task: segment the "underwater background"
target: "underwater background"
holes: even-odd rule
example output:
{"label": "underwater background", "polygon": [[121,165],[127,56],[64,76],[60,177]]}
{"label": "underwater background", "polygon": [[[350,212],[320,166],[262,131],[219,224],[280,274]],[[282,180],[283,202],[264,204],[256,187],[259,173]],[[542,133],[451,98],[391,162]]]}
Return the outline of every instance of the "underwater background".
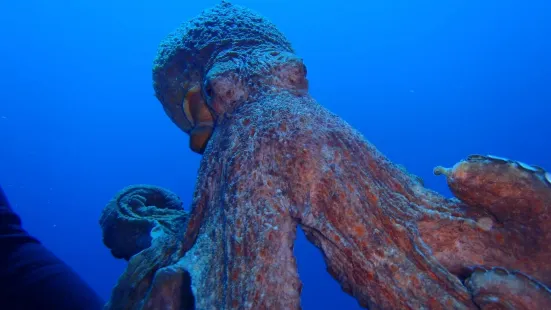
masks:
{"label": "underwater background", "polygon": [[[114,259],[102,242],[99,218],[101,210],[118,191],[127,185],[144,183],[162,186],[178,194],[188,210],[201,157],[188,149],[188,136],[172,123],[153,94],[151,68],[160,41],[183,22],[216,4],[220,0],[182,1],[77,1],[6,1],[0,1],[0,142],[0,182],[27,230],[72,267],[106,300],[126,265],[124,261]],[[391,0],[361,1],[243,0],[231,2],[249,7],[272,21],[288,38],[307,66],[311,93],[318,102],[346,120],[394,162],[423,178],[426,186],[451,197],[444,178],[434,176],[431,171],[436,165],[450,166],[472,153],[502,156],[551,169],[551,0],[515,1],[413,1]],[[303,282],[302,301],[303,309],[359,309],[356,301],[344,293],[326,272],[320,252],[299,233],[295,247],[300,275]]]}

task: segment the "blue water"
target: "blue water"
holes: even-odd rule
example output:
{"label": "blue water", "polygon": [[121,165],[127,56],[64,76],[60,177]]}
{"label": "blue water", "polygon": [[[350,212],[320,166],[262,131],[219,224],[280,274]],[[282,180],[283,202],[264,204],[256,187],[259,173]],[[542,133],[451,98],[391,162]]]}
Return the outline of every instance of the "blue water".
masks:
{"label": "blue water", "polygon": [[[200,157],[188,150],[188,137],[173,125],[153,95],[151,69],[159,41],[180,24],[219,1],[76,1],[0,1],[0,53],[2,69],[0,79],[0,180],[27,229],[76,270],[106,299],[125,266],[124,262],[113,258],[103,245],[98,221],[101,210],[117,191],[130,184],[145,183],[163,186],[179,194],[189,208]],[[551,170],[551,0],[515,1],[399,1],[395,0],[345,1],[250,0],[233,2],[248,6],[269,18],[287,35],[307,65],[312,94],[323,105],[341,116],[359,130],[388,157],[424,179],[426,186],[450,196],[444,180],[431,174],[435,165],[450,166],[471,153],[493,154],[539,165]],[[327,274],[320,253],[300,235],[295,246],[303,284],[303,309],[358,309],[356,301],[341,291],[339,285]]]}

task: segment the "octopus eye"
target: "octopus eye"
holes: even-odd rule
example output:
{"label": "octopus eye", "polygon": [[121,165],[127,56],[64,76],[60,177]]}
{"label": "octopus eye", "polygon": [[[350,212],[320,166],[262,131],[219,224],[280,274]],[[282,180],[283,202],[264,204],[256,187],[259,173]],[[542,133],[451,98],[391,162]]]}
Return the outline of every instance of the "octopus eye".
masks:
{"label": "octopus eye", "polygon": [[211,98],[213,94],[213,91],[212,86],[210,80],[205,80],[204,84],[204,88],[203,88],[205,93],[207,97],[207,98]]}

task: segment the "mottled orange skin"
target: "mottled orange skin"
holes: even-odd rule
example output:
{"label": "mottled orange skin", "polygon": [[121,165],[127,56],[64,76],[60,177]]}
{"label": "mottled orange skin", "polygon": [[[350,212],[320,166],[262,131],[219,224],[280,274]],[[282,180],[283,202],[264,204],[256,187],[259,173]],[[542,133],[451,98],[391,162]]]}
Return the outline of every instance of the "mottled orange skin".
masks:
{"label": "mottled orange skin", "polygon": [[[340,119],[320,106],[306,94],[296,95],[283,91],[265,101],[259,101],[238,109],[217,128],[206,151],[198,181],[198,190],[191,219],[201,223],[187,231],[186,240],[192,240],[184,250],[210,267],[196,274],[198,280],[196,297],[202,305],[231,306],[219,301],[222,295],[229,301],[241,297],[244,291],[256,292],[241,298],[262,309],[276,305],[287,308],[298,308],[300,303],[294,287],[300,287],[292,250],[296,225],[301,225],[307,236],[324,254],[330,272],[341,284],[344,290],[356,297],[362,305],[377,309],[415,309],[422,305],[430,305],[432,309],[476,309],[471,293],[457,278],[468,276],[470,266],[489,264],[541,274],[540,282],[550,280],[545,274],[547,261],[519,259],[534,254],[533,249],[522,248],[526,241],[523,235],[517,233],[517,226],[493,226],[489,231],[481,230],[478,219],[484,223],[491,214],[472,200],[472,206],[456,200],[449,200],[423,187],[416,178],[389,161],[360,135]],[[476,173],[491,172],[497,163],[485,161]],[[501,235],[507,240],[505,247],[485,237]],[[483,177],[470,174],[471,178],[456,180],[462,184]],[[475,198],[482,187],[478,186],[467,191]],[[236,281],[224,277],[225,273],[240,275]],[[515,177],[506,175],[494,176],[498,179]],[[267,275],[271,275],[275,282],[266,282]],[[458,242],[464,243],[461,249],[453,247]],[[233,288],[226,291],[220,281]],[[251,127],[256,129],[254,136],[249,134]],[[210,207],[212,201],[217,201],[216,207]],[[261,253],[273,253],[267,257]],[[513,170],[514,174],[524,172]]]}
{"label": "mottled orange skin", "polygon": [[[440,168],[458,199],[448,199],[424,187],[418,178],[390,161],[344,121],[317,103],[309,94],[305,66],[275,26],[249,10],[224,2],[191,21],[163,44],[154,68],[155,91],[168,115],[177,124],[185,114],[183,108],[175,109],[174,95],[182,88],[195,90],[186,95],[188,114],[186,131],[197,141],[196,149],[205,147],[186,230],[168,231],[159,245],[147,248],[152,257],[134,256],[129,264],[127,276],[117,287],[115,292],[127,292],[138,286],[139,294],[113,296],[113,303],[136,306],[142,309],[184,309],[182,300],[194,300],[197,309],[300,309],[301,282],[298,275],[293,249],[297,226],[301,227],[308,239],[322,251],[329,272],[360,305],[374,309],[475,309],[512,304],[518,309],[551,309],[546,283],[551,281],[548,235],[551,230],[546,217],[551,206],[551,185],[542,176],[499,161],[480,158],[461,162],[453,169]],[[205,104],[213,117],[213,134],[195,126]],[[493,265],[522,271],[495,282]],[[489,265],[491,272],[481,275],[474,265]],[[206,89],[200,92],[187,85],[201,85]],[[127,278],[135,270],[139,271],[133,282]],[[520,277],[525,273],[531,275],[530,281]],[[519,291],[530,297],[518,298]]]}
{"label": "mottled orange skin", "polygon": [[[548,182],[542,177],[543,173],[534,172],[523,169],[515,162],[502,162],[488,158],[462,161],[446,171],[448,183],[453,193],[466,204],[464,218],[444,219],[438,222],[438,227],[431,222],[423,222],[419,224],[422,228],[424,241],[433,244],[434,254],[449,269],[458,274],[464,274],[463,267],[471,265],[500,266],[512,270],[520,270],[547,284],[551,284],[551,232],[549,218],[551,211],[551,188]],[[487,215],[471,216],[473,212],[484,213]],[[461,235],[457,236],[457,230],[461,230]]]}

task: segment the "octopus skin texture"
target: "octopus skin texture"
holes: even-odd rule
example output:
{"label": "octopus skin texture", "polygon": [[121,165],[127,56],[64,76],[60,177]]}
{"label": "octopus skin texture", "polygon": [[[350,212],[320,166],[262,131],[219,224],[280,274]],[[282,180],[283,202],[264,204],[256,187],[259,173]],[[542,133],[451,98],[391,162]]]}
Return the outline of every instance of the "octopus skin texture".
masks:
{"label": "octopus skin texture", "polygon": [[494,156],[472,155],[451,168],[436,167],[433,173],[444,176],[456,198],[447,198],[423,186],[418,178],[390,161],[352,127],[316,102],[309,94],[305,66],[283,34],[270,21],[247,9],[224,1],[184,24],[162,42],[153,67],[154,90],[168,116],[179,128],[190,135],[190,148],[202,156],[190,214],[184,212],[178,199],[167,190],[149,185],[138,185],[124,189],[106,206],[101,221],[105,243],[116,257],[128,259],[128,267],[115,287],[106,309],[300,309],[301,284],[293,251],[297,227],[302,227],[308,239],[322,252],[329,273],[361,306],[372,309],[550,309],[551,259],[549,209],[551,205],[551,175],[542,168]]}
{"label": "octopus skin texture", "polygon": [[105,206],[100,218],[100,225],[102,229],[104,243],[111,251],[114,257],[128,260],[128,266],[115,287],[105,309],[194,309],[194,299],[189,287],[190,280],[189,275],[186,271],[172,264],[178,257],[179,241],[177,237],[184,233],[189,220],[189,214],[184,211],[180,198],[168,190],[156,186],[139,184],[125,187]]}

